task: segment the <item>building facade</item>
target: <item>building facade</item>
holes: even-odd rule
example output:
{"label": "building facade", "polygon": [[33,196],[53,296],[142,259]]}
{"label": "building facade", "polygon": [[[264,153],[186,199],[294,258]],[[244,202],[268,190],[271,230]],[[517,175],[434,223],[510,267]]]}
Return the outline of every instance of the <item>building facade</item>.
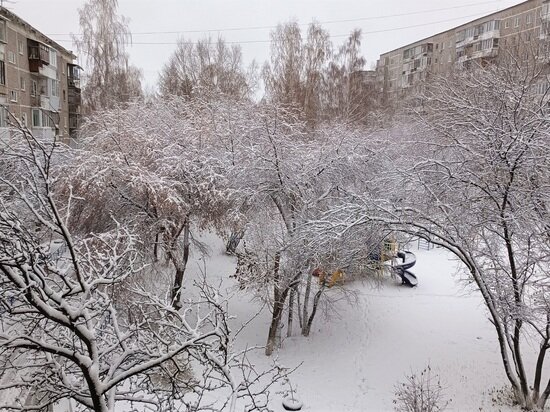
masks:
{"label": "building facade", "polygon": [[381,55],[376,67],[378,91],[382,93],[385,99],[393,99],[398,98],[420,87],[433,74],[444,74],[456,68],[466,67],[475,62],[483,65],[504,56],[506,50],[514,50],[521,53],[533,44],[550,40],[550,0],[529,0],[429,37],[388,52]]}
{"label": "building facade", "polygon": [[46,36],[4,7],[0,7],[0,107],[0,128],[6,128],[10,120],[16,119],[33,132],[34,136],[52,137],[56,136],[65,141],[74,136],[79,125],[81,100],[80,81],[80,69],[75,63],[76,56]]}

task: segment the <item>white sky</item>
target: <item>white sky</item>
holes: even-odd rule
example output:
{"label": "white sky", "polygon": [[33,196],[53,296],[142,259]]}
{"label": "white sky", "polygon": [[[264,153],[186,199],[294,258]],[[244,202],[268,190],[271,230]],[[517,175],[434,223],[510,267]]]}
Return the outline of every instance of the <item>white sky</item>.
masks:
{"label": "white sky", "polygon": [[[334,44],[341,43],[346,35],[355,27],[363,29],[362,51],[368,62],[367,68],[371,67],[382,53],[501,9],[520,3],[521,0],[302,0],[119,0],[119,12],[130,19],[130,28],[133,33],[133,45],[128,48],[132,63],[142,69],[147,84],[154,85],[159,71],[174,49],[177,38],[183,35],[186,39],[194,40],[204,37],[206,30],[214,39],[220,34],[229,42],[242,42],[242,49],[246,64],[255,58],[260,64],[269,58],[269,28],[251,29],[255,27],[273,26],[278,23],[293,20],[305,25],[316,19],[332,34]],[[84,4],[84,0],[12,0],[6,6],[39,30],[48,35],[65,47],[74,51],[70,33],[78,33],[78,8]],[[248,29],[226,31],[235,28]]]}

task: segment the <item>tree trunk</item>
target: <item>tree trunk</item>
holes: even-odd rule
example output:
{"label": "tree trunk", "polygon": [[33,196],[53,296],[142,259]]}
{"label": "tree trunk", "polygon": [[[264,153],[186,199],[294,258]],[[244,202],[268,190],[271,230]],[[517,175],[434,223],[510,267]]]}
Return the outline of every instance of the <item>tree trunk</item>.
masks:
{"label": "tree trunk", "polygon": [[274,259],[274,267],[273,271],[274,277],[274,295],[272,319],[268,334],[268,338],[266,346],[265,353],[268,357],[272,354],[276,346],[277,334],[287,295],[290,287],[285,285],[283,290],[281,292],[280,277],[280,252],[277,252]]}
{"label": "tree trunk", "polygon": [[305,334],[306,328],[306,324],[308,317],[308,311],[309,299],[311,292],[311,288],[312,280],[313,276],[308,271],[307,275],[306,288],[304,296],[304,300],[302,314],[301,319],[302,317],[302,335],[304,336],[308,336]]}
{"label": "tree trunk", "polygon": [[236,253],[236,250],[241,241],[244,236],[244,230],[243,230],[236,232],[232,232],[228,241],[226,245],[226,253],[231,255]]}
{"label": "tree trunk", "polygon": [[537,403],[541,400],[539,399],[540,393],[540,386],[542,378],[543,367],[546,353],[549,347],[550,347],[548,343],[548,338],[545,338],[540,347],[539,352],[537,359],[535,371],[535,376],[533,388],[532,397],[534,403]]}
{"label": "tree trunk", "polygon": [[287,337],[290,337],[292,334],[293,319],[294,313],[294,304],[296,292],[296,288],[294,287],[293,287],[290,292],[289,301],[288,321],[287,330]]}
{"label": "tree trunk", "polygon": [[277,335],[284,308],[285,303],[288,292],[288,288],[280,294],[279,299],[274,302],[272,319],[268,335],[268,339],[265,352],[266,356],[270,356],[273,352],[277,345]]}
{"label": "tree trunk", "polygon": [[550,380],[545,390],[538,400],[537,405],[537,407],[541,409],[542,410],[546,404],[547,401],[550,394]]}
{"label": "tree trunk", "polygon": [[176,268],[176,273],[171,295],[172,305],[175,309],[179,309],[182,307],[181,302],[181,291],[183,284],[183,279],[189,257],[190,235],[190,224],[189,219],[187,216],[182,226],[183,234],[183,256],[181,260],[177,257],[175,250],[177,244],[177,240],[181,231],[181,229],[174,239],[170,248],[169,253],[170,260],[171,260]]}
{"label": "tree trunk", "polygon": [[159,247],[160,237],[160,233],[157,233],[155,236],[155,240],[153,252],[153,260],[156,264],[159,260]]}
{"label": "tree trunk", "polygon": [[324,290],[324,286],[321,286],[321,287],[317,293],[315,294],[314,298],[312,311],[310,316],[303,328],[302,333],[303,336],[308,337],[310,333],[312,324],[317,311],[319,302]]}
{"label": "tree trunk", "polygon": [[301,309],[302,308],[301,303],[300,294],[300,290],[298,289],[296,290],[297,306],[297,311],[299,323],[299,327],[301,331],[303,327],[303,321]]}

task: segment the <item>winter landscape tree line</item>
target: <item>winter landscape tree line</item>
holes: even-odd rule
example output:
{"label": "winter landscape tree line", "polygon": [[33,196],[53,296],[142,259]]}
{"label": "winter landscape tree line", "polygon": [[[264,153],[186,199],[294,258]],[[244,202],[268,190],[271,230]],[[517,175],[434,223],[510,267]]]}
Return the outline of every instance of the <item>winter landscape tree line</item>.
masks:
{"label": "winter landscape tree line", "polygon": [[[267,410],[271,385],[286,378],[291,371],[276,364],[262,371],[249,362],[246,353],[259,348],[237,349],[226,298],[205,272],[199,279],[186,276],[190,254],[205,249],[198,234],[205,231],[224,237],[236,262],[236,292],[254,295],[270,308],[271,322],[265,325],[267,356],[276,352],[283,323],[287,333],[308,336],[321,306],[331,304],[326,284],[315,286],[311,273],[317,268],[345,271],[347,283],[338,287],[338,297],[353,301],[353,280],[373,280],[384,239],[395,234],[417,236],[448,249],[463,263],[465,277],[482,296],[498,340],[502,363],[518,404],[529,410],[545,407],[550,391],[550,379],[543,372],[550,341],[549,266],[550,252],[550,206],[548,98],[538,87],[547,83],[547,73],[536,52],[527,59],[511,55],[500,63],[458,71],[445,78],[432,79],[424,90],[398,106],[383,106],[376,95],[365,90],[357,73],[366,64],[360,53],[361,33],[354,30],[342,46],[333,46],[327,31],[313,22],[304,33],[296,23],[281,24],[272,32],[271,59],[259,70],[255,63],[245,69],[240,48],[209,38],[194,44],[182,39],[161,72],[157,96],[143,97],[137,69],[130,68],[124,47],[128,35],[127,22],[117,14],[116,0],[92,0],[80,11],[84,35],[79,45],[90,58],[91,68],[84,91],[87,116],[75,147],[36,138],[13,117],[11,133],[0,145],[0,410],[41,411],[70,398],[78,410],[238,410]],[[537,341],[536,364],[526,364],[525,352]],[[266,92],[259,102],[255,97],[260,83]]]}

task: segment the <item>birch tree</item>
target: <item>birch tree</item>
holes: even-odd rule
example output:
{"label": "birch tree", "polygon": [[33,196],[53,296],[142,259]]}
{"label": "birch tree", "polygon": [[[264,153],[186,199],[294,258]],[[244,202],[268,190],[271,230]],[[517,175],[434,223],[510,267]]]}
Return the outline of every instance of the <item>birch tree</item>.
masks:
{"label": "birch tree", "polygon": [[325,71],[332,54],[332,44],[330,40],[329,33],[318,24],[314,23],[309,25],[305,39],[299,26],[295,21],[280,25],[271,33],[271,52],[270,61],[263,66],[263,77],[266,88],[266,95],[270,101],[276,104],[289,107],[297,107],[302,111],[310,127],[314,127],[321,119],[323,108],[321,104],[321,95],[325,86]]}
{"label": "birch tree", "polygon": [[114,108],[119,103],[127,102],[142,97],[141,82],[141,72],[136,68],[130,65],[126,48],[132,39],[127,19],[118,14],[118,0],[88,0],[79,11],[80,34],[74,36],[79,54],[84,57],[85,66],[84,85],[83,89],[84,109],[89,112],[97,110]]}

